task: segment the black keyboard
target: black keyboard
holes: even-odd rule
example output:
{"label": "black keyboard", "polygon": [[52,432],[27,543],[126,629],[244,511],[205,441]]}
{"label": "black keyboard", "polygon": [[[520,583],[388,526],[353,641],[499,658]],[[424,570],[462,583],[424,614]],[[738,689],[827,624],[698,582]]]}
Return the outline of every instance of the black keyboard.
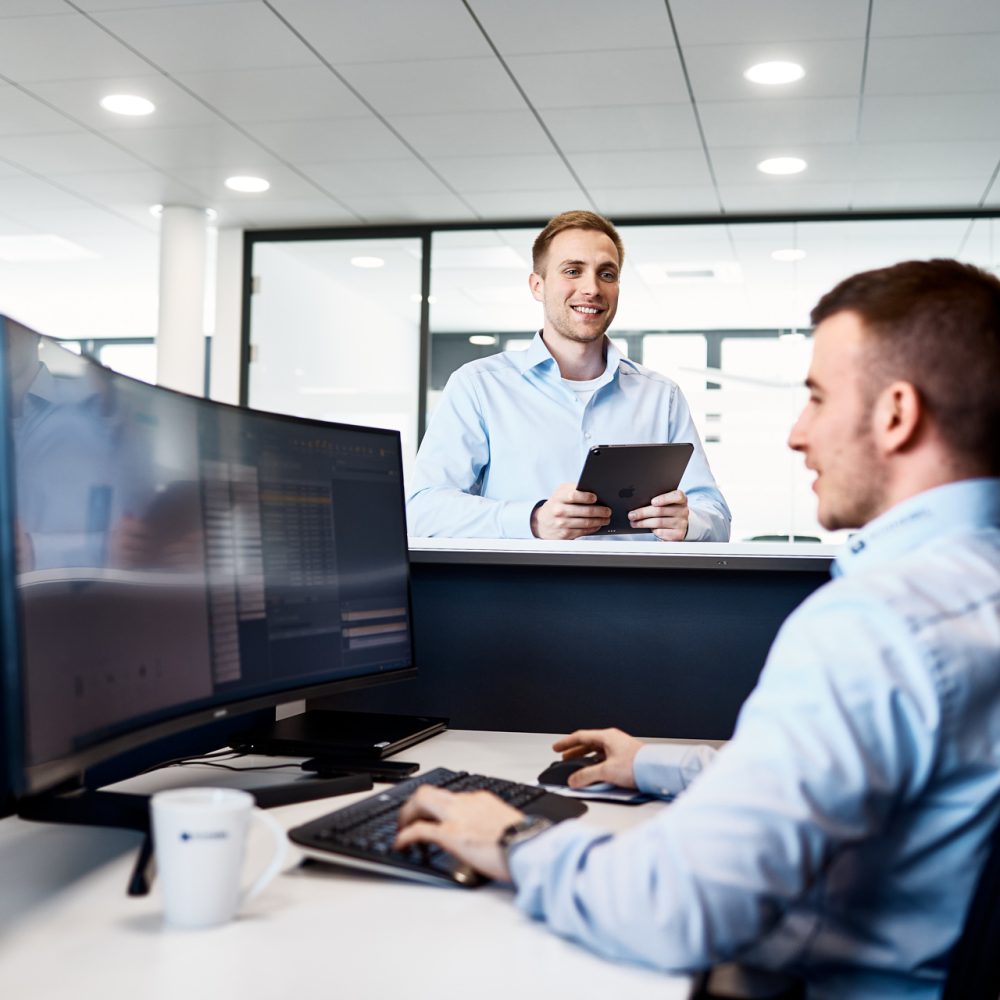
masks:
{"label": "black keyboard", "polygon": [[288,831],[290,839],[310,858],[372,870],[431,883],[472,887],[484,884],[488,879],[457,861],[452,855],[433,845],[417,845],[400,852],[392,848],[397,833],[399,809],[420,784],[431,784],[453,791],[489,790],[524,813],[544,816],[556,822],[581,815],[588,807],[578,800],[548,792],[537,786],[441,768],[437,768]]}

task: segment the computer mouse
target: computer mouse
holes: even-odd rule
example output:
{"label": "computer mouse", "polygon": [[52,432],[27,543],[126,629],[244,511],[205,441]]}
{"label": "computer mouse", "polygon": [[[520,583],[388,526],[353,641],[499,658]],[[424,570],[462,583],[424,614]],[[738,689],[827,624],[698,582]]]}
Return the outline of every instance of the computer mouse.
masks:
{"label": "computer mouse", "polygon": [[[543,770],[537,779],[540,784],[553,785],[568,785],[569,776],[576,771],[600,762],[602,758],[592,755],[582,757],[556,761]],[[587,787],[594,787],[599,784],[613,787],[604,782],[599,782]]]}

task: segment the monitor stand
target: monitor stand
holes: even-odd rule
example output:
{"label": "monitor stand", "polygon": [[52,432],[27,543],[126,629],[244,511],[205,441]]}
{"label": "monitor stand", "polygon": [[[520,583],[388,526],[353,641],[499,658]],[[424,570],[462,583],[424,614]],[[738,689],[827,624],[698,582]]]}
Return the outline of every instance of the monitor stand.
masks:
{"label": "monitor stand", "polygon": [[355,762],[383,760],[404,749],[446,730],[449,719],[442,717],[397,715],[393,714],[314,709],[282,719],[234,738],[232,744],[234,748],[267,755],[319,757],[328,762],[335,762],[339,759]]}

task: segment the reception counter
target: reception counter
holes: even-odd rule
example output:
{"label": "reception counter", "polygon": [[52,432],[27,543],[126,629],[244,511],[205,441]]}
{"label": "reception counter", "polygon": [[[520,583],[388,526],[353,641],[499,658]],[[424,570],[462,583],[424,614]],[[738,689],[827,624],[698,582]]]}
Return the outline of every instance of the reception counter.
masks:
{"label": "reception counter", "polygon": [[315,703],[310,706],[446,715],[454,727],[487,730],[562,732],[581,726],[618,726],[641,736],[723,740],[731,735],[740,706],[756,681],[772,639],[788,613],[827,579],[836,546],[796,543],[663,543],[628,541],[523,542],[519,541],[410,539],[417,679]]}

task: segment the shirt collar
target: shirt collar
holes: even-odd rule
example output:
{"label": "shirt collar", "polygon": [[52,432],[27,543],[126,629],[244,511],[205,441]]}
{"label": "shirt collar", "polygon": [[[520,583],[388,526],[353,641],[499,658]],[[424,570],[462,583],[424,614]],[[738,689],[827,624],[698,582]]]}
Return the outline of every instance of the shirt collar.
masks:
{"label": "shirt collar", "polygon": [[884,565],[903,554],[948,534],[1000,525],[1000,478],[983,478],[958,481],[925,491],[898,504],[870,522],[852,536],[834,561],[831,572],[834,576],[845,575]]}
{"label": "shirt collar", "polygon": [[[541,329],[535,335],[527,350],[513,352],[509,352],[513,364],[520,372],[525,373],[532,369],[544,366],[548,369],[555,368],[558,374],[558,369],[554,358],[549,351],[543,339]],[[606,337],[606,366],[605,371],[601,377],[609,381],[618,370],[620,363],[631,364],[627,359],[623,358],[618,350],[610,340]]]}

